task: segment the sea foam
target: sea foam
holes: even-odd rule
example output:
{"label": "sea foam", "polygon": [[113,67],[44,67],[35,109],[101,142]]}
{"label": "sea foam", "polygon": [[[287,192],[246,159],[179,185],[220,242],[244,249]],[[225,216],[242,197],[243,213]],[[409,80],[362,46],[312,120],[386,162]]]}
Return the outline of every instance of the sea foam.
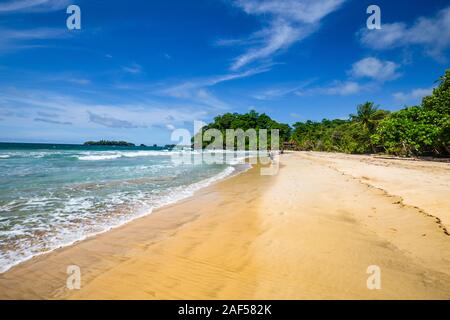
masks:
{"label": "sea foam", "polygon": [[[31,158],[28,153],[24,153],[22,159],[28,159],[29,166],[26,170],[27,174],[23,175],[23,170],[13,164],[10,170],[5,171],[0,178],[18,182],[17,186],[9,184],[3,184],[0,190],[0,224],[4,227],[0,234],[0,240],[5,246],[0,251],[0,272],[4,272],[16,265],[33,257],[110,230],[137,218],[150,214],[154,210],[192,196],[195,192],[231,175],[236,169],[231,165],[203,165],[174,166],[170,159],[171,151],[71,151],[63,152],[51,161],[46,160],[53,151],[35,152]],[[96,161],[111,161],[108,166],[96,165]],[[122,164],[121,158],[131,159]],[[73,161],[73,157],[83,161]]]}

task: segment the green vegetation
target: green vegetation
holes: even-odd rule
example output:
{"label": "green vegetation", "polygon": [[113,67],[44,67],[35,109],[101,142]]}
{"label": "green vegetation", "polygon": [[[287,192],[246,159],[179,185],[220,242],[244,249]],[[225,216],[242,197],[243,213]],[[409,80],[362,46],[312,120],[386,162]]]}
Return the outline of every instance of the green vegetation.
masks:
{"label": "green vegetation", "polygon": [[113,141],[105,140],[102,140],[98,141],[88,141],[84,143],[84,145],[97,146],[121,146],[134,147],[135,145],[135,144],[123,141]]}
{"label": "green vegetation", "polygon": [[444,76],[440,78],[438,87],[434,89],[433,94],[423,99],[421,106],[408,107],[397,112],[388,113],[388,111],[380,110],[371,102],[357,106],[357,115],[350,115],[349,120],[324,120],[320,122],[308,121],[304,123],[295,123],[292,138],[299,150],[309,150],[354,153],[373,153],[380,152],[403,156],[417,156],[421,155],[448,156],[450,152],[450,70],[447,70]]}
{"label": "green vegetation", "polygon": [[325,119],[320,122],[316,122],[308,121],[304,123],[299,122],[294,124],[294,129],[292,139],[297,145],[299,150],[353,153],[367,153],[376,152],[380,149],[374,146],[370,137],[375,133],[379,123],[389,115],[388,111],[378,109],[373,102],[367,102],[357,107],[357,113],[350,115],[349,120],[329,120]]}
{"label": "green vegetation", "polygon": [[[224,137],[226,137],[226,129],[233,129],[237,130],[241,128],[244,132],[250,129],[255,129],[257,134],[257,140],[259,146],[259,129],[267,129],[268,144],[270,147],[271,139],[270,129],[279,129],[280,143],[290,140],[291,129],[289,125],[277,122],[265,114],[259,114],[253,110],[245,114],[231,113],[227,113],[223,115],[215,117],[213,122],[204,127],[203,126],[202,135],[207,130],[212,129],[216,129],[220,131]],[[212,141],[203,141],[203,147],[205,147],[213,142],[214,138]],[[246,138],[246,149],[249,149],[249,142]],[[223,144],[223,148],[226,149],[226,140],[224,139]],[[234,145],[236,149],[236,140],[235,138]]]}
{"label": "green vegetation", "polygon": [[[292,128],[286,124],[278,123],[265,114],[259,114],[254,111],[244,114],[228,113],[215,118],[214,122],[203,128],[202,134],[208,129],[218,129],[224,136],[226,129],[257,129],[279,129],[281,143],[288,142],[298,150],[307,150],[350,153],[360,154],[367,153],[384,153],[402,156],[418,156],[422,155],[441,156],[450,156],[450,68],[439,80],[439,86],[433,90],[432,95],[425,97],[420,106],[408,107],[396,112],[381,110],[371,102],[367,102],[358,106],[356,114],[351,114],[347,120],[338,119],[332,120],[325,119],[320,122],[308,121],[295,123]],[[211,142],[203,142],[204,147]]]}
{"label": "green vegetation", "polygon": [[421,106],[416,106],[407,108],[394,113],[379,124],[376,134],[372,136],[373,142],[379,144],[384,147],[385,151],[389,153],[408,156],[413,155],[436,155],[438,156],[450,154],[450,70],[447,70],[444,76],[440,78],[438,87],[434,89],[432,95],[425,97],[422,102]]}

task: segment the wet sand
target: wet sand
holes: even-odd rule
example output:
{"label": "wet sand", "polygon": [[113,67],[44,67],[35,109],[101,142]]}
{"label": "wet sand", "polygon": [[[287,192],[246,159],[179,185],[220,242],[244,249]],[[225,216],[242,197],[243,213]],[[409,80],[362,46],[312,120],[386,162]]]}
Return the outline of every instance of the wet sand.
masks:
{"label": "wet sand", "polygon": [[[449,164],[378,159],[371,157],[313,153],[293,153],[282,156],[279,173],[274,176],[262,176],[258,167],[197,192],[194,197],[156,211],[150,215],[108,232],[28,261],[0,275],[0,298],[61,299],[420,299],[450,299],[450,237],[446,233],[449,223],[450,168]],[[82,275],[81,290],[67,290],[67,265],[79,265]],[[372,265],[380,266],[381,274],[381,290],[367,289],[367,268]]]}

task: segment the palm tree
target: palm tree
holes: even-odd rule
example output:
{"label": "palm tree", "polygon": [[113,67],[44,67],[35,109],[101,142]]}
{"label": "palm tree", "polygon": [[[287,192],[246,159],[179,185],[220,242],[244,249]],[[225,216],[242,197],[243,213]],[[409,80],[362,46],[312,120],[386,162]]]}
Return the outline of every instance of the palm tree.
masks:
{"label": "palm tree", "polygon": [[367,133],[366,138],[367,138],[367,142],[371,149],[374,154],[376,150],[373,144],[371,139],[371,135],[375,133],[378,123],[384,118],[388,115],[389,111],[379,110],[377,105],[376,107],[373,102],[367,102],[357,106],[357,111],[356,115],[352,114],[350,116],[353,121],[360,123]]}
{"label": "palm tree", "polygon": [[353,121],[360,122],[364,128],[368,130],[369,133],[373,133],[376,127],[377,122],[385,116],[385,112],[378,110],[378,106],[375,106],[373,102],[367,102],[357,106],[357,115],[352,114],[350,116]]}

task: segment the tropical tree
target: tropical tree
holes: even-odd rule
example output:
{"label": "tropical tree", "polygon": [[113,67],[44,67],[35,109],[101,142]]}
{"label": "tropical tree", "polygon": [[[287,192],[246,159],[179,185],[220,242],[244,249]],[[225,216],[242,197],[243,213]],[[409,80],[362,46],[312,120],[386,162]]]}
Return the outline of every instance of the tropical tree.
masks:
{"label": "tropical tree", "polygon": [[437,143],[439,137],[442,133],[442,119],[439,113],[433,110],[428,110],[418,106],[407,108],[391,114],[386,120],[382,121],[377,130],[377,133],[372,136],[373,142],[383,145],[387,152],[393,154],[406,156],[430,154],[440,154],[439,147]]}
{"label": "tropical tree", "polygon": [[443,76],[441,76],[437,82],[440,84],[436,87],[431,95],[424,98],[422,102],[422,106],[427,109],[431,110],[435,110],[441,114],[446,116],[450,115],[450,69],[448,69]]}
{"label": "tropical tree", "polygon": [[[197,135],[203,135],[207,129],[216,129],[220,131],[225,138],[226,136],[226,129],[241,129],[245,131],[252,129],[259,133],[259,130],[264,129],[268,130],[267,144],[271,145],[271,129],[278,129],[279,131],[280,145],[285,141],[289,141],[291,134],[291,127],[287,124],[280,123],[272,119],[265,114],[260,114],[252,109],[251,111],[245,114],[232,113],[228,113],[215,117],[213,122],[204,127]],[[207,141],[203,141],[203,147],[205,147],[211,142]],[[223,142],[223,148],[226,148],[226,140],[224,137]],[[246,139],[246,148],[250,147],[248,142]],[[259,143],[259,134],[257,135],[258,145]]]}
{"label": "tropical tree", "polygon": [[447,70],[444,75],[438,80],[439,84],[433,91],[431,95],[424,98],[421,106],[410,107],[391,114],[390,116],[381,122],[376,132],[372,137],[373,142],[383,145],[387,152],[402,155],[441,155],[450,154],[450,70]]}
{"label": "tropical tree", "polygon": [[442,130],[436,142],[437,146],[436,147],[445,153],[450,154],[450,68],[445,73],[438,81],[439,85],[433,91],[432,95],[428,96],[423,99],[422,105],[426,110],[435,111],[440,115],[441,119],[441,126]]}
{"label": "tropical tree", "polygon": [[379,121],[386,117],[388,113],[387,111],[378,109],[378,106],[375,106],[374,102],[367,102],[357,106],[357,113],[350,116],[353,121],[360,122],[362,125],[370,134],[374,132]]}
{"label": "tropical tree", "polygon": [[361,125],[361,135],[359,136],[360,144],[366,145],[370,147],[370,150],[374,153],[376,152],[376,148],[375,148],[371,139],[371,135],[374,134],[377,127],[380,121],[386,117],[389,112],[387,111],[378,109],[378,106],[375,106],[374,102],[367,102],[357,106],[357,113],[350,115],[351,120]]}

